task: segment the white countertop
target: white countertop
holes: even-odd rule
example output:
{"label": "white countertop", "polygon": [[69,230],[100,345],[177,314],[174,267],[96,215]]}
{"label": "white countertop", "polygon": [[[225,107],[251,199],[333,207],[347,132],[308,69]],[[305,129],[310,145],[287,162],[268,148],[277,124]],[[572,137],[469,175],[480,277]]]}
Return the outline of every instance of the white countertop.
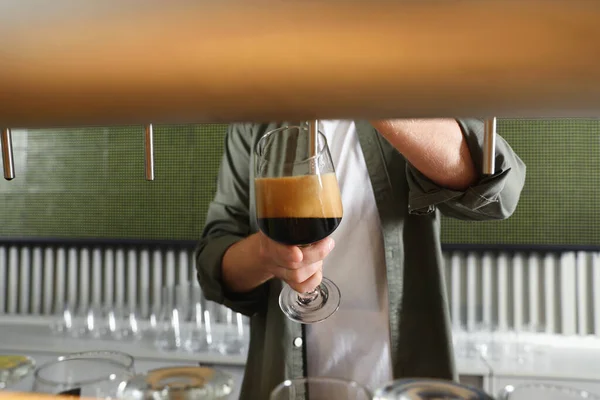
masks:
{"label": "white countertop", "polygon": [[569,380],[579,380],[600,381],[600,351],[596,350],[571,349],[557,348],[541,348],[539,353],[525,361],[520,363],[515,360],[501,360],[487,359],[493,374],[501,376],[518,376],[524,378],[535,378]]}
{"label": "white countertop", "polygon": [[490,367],[484,359],[478,358],[469,358],[457,357],[455,361],[456,363],[456,368],[460,376],[461,375],[479,376],[486,377],[492,373]]}
{"label": "white countertop", "polygon": [[[49,328],[50,319],[29,317],[1,316],[0,321],[0,352],[65,353],[95,350],[113,350],[126,352],[137,360],[167,362],[195,362],[208,365],[219,365],[244,368],[246,355],[232,356],[213,353],[166,352],[155,348],[153,343],[144,340],[132,341],[121,341],[71,338],[54,335]],[[519,362],[513,357],[457,357],[456,362],[459,374],[487,377],[494,376],[516,376],[527,378],[578,380],[600,381],[600,340],[593,341],[580,338],[556,338],[545,338],[543,344],[534,348],[534,353],[524,362]],[[223,327],[215,326],[215,335]]]}
{"label": "white countertop", "polygon": [[[552,335],[541,334],[529,336],[527,340],[517,339],[513,336],[495,335],[495,343],[488,343],[491,347],[490,353],[481,358],[484,363],[488,365],[492,375],[501,376],[516,376],[527,379],[531,378],[546,379],[600,381],[600,338],[592,337]],[[511,349],[503,352],[499,350],[501,344]],[[530,349],[526,351],[525,346]]]}

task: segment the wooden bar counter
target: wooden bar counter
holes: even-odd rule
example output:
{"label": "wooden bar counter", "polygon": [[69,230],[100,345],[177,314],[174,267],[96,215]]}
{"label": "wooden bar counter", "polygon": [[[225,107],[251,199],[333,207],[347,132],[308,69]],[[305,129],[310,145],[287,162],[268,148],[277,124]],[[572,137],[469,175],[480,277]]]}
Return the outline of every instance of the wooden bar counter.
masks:
{"label": "wooden bar counter", "polygon": [[299,1],[106,0],[101,2],[22,0],[4,0],[0,6],[0,127],[36,127],[164,123],[259,121],[288,119],[468,116],[596,116],[600,107],[600,23],[600,2],[590,1],[507,0]]}

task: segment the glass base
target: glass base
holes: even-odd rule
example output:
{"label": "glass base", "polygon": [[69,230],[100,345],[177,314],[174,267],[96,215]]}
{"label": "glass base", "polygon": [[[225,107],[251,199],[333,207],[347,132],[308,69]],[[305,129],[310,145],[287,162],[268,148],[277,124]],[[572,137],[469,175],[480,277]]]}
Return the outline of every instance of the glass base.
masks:
{"label": "glass base", "polygon": [[341,300],[341,294],[339,288],[329,279],[323,278],[321,283],[316,290],[316,295],[314,299],[308,302],[301,301],[298,294],[290,286],[285,285],[280,294],[279,303],[282,310],[288,318],[296,322],[304,324],[310,324],[320,322],[328,318],[338,310]]}

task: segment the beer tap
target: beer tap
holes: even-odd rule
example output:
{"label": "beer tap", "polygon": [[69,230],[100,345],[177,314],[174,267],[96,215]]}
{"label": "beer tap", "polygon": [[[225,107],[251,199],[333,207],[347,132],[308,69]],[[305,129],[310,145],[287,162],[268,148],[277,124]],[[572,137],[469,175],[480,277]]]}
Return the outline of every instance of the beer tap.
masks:
{"label": "beer tap", "polygon": [[495,171],[495,153],[496,131],[496,117],[485,119],[484,127],[483,150],[483,175],[493,175]]}
{"label": "beer tap", "polygon": [[2,150],[2,155],[4,174],[4,178],[7,180],[11,180],[15,178],[14,160],[13,156],[12,145],[12,139],[11,132],[10,128],[1,128],[0,139]]}
{"label": "beer tap", "polygon": [[153,125],[148,123],[145,127],[145,179],[149,181],[154,181],[154,157],[153,134]]}

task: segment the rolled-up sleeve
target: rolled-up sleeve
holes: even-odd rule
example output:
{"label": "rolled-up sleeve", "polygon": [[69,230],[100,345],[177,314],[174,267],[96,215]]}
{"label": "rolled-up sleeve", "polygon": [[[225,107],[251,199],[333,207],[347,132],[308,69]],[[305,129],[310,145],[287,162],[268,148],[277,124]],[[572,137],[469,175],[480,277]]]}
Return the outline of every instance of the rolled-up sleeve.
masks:
{"label": "rolled-up sleeve", "polygon": [[229,247],[248,236],[250,232],[249,210],[250,178],[251,132],[246,124],[234,124],[229,127],[226,136],[224,152],[219,171],[216,194],[209,207],[205,226],[199,243],[196,250],[196,263],[197,277],[206,299],[225,305],[235,311],[249,316],[257,312],[260,308],[265,306],[267,299],[267,289],[265,284],[248,293],[234,293],[227,290],[222,279],[222,258]]}
{"label": "rolled-up sleeve", "polygon": [[[443,214],[450,217],[467,220],[482,220],[505,219],[512,215],[518,203],[525,182],[526,166],[505,140],[497,134],[495,152],[495,170],[493,175],[487,176],[481,176],[477,182],[462,192],[441,187],[430,180],[409,163],[407,170],[407,176],[409,187],[409,212],[413,214],[427,214],[432,212],[437,208]],[[473,119],[458,119],[457,121],[465,137],[477,171],[482,171],[484,126],[483,120]]]}

